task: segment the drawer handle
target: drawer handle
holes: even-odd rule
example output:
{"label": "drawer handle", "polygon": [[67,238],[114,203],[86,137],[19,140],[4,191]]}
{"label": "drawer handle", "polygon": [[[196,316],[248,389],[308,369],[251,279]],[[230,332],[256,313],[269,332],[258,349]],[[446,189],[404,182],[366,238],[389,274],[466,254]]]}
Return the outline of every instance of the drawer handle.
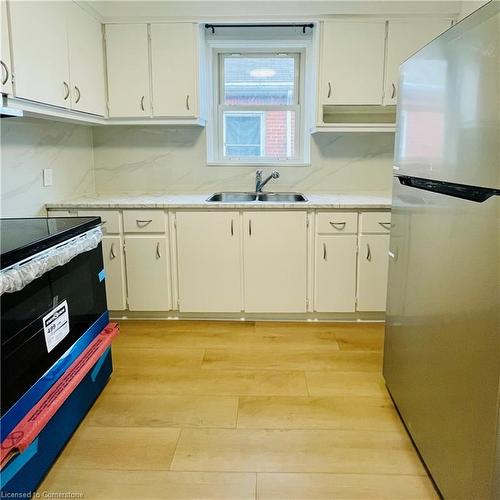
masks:
{"label": "drawer handle", "polygon": [[152,219],[144,220],[142,220],[136,219],[136,222],[139,227],[144,227],[148,225],[148,224],[152,222]]}
{"label": "drawer handle", "polygon": [[144,100],[145,100],[145,96],[143,95],[140,100],[140,107],[142,111],[145,111]]}
{"label": "drawer handle", "polygon": [[391,97],[393,100],[396,94],[396,88],[394,83],[390,84],[392,85],[392,90]]}
{"label": "drawer handle", "polygon": [[327,98],[330,98],[331,97],[332,89],[331,82],[328,82],[328,89]]}
{"label": "drawer handle", "polygon": [[159,259],[161,258],[160,247],[160,242],[157,242],[156,251],[156,258]]}
{"label": "drawer handle", "polygon": [[110,258],[111,260],[116,258],[115,248],[115,244],[114,241],[111,245],[110,252]]}
{"label": "drawer handle", "polygon": [[379,225],[383,227],[385,229],[390,230],[391,226],[391,223],[389,222],[379,222]]}
{"label": "drawer handle", "polygon": [[188,94],[186,97],[185,106],[186,104],[186,108],[189,112],[190,108],[189,101],[190,96]]}
{"label": "drawer handle", "polygon": [[327,251],[326,244],[324,241],[323,246],[323,260],[327,261]]}
{"label": "drawer handle", "polygon": [[371,262],[372,258],[371,249],[369,244],[367,242],[367,249],[366,260],[370,262]]}
{"label": "drawer handle", "polygon": [[341,230],[345,228],[346,224],[346,222],[336,222],[338,223],[333,222],[329,222],[331,226],[338,230]]}

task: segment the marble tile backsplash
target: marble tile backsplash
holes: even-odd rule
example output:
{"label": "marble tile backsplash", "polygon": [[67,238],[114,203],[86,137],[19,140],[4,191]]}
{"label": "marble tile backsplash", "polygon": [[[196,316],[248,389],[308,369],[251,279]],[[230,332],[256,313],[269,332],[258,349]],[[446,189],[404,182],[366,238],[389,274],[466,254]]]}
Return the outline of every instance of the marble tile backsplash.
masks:
{"label": "marble tile backsplash", "polygon": [[[93,128],[95,177],[97,193],[102,194],[126,192],[135,194],[160,192],[175,193],[203,193],[222,190],[252,190],[254,185],[255,167],[206,166],[206,153],[205,130],[196,127],[132,126],[108,126]],[[302,191],[316,193],[346,193],[369,192],[390,195],[391,187],[394,133],[346,133],[342,134],[317,134],[311,137],[311,167],[279,167],[280,179],[270,182],[267,189]]]}
{"label": "marble tile backsplash", "polygon": [[[255,167],[206,166],[206,130],[196,127],[135,126],[111,126],[91,127],[39,119],[24,118],[1,120],[1,216],[29,216],[45,214],[44,204],[67,200],[90,194],[115,194],[119,193],[142,194],[169,193],[173,194],[206,193],[223,190],[252,190],[254,186]],[[389,197],[391,190],[392,163],[394,135],[389,133],[345,133],[341,134],[315,134],[311,140],[311,167],[279,167],[281,178],[268,184],[267,189],[299,191],[307,193],[352,194],[368,193]],[[53,168],[53,187],[43,187],[43,168]]]}
{"label": "marble tile backsplash", "polygon": [[[22,118],[10,118],[0,120],[1,150],[1,217],[45,215],[45,203],[87,194],[95,191],[93,170],[92,131],[91,127],[38,119]],[[43,187],[43,172],[44,168],[51,168],[53,172],[53,186]]]}

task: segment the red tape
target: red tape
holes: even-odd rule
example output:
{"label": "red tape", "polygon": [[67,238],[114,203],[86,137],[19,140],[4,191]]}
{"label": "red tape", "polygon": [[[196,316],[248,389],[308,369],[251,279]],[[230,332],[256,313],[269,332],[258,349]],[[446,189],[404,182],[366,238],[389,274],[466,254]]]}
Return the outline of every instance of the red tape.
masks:
{"label": "red tape", "polygon": [[55,414],[77,386],[89,372],[110,345],[113,339],[119,332],[118,324],[110,322],[77,358],[55,384],[5,438],[0,447],[0,470],[6,465],[13,456],[24,451],[40,433],[48,422]]}

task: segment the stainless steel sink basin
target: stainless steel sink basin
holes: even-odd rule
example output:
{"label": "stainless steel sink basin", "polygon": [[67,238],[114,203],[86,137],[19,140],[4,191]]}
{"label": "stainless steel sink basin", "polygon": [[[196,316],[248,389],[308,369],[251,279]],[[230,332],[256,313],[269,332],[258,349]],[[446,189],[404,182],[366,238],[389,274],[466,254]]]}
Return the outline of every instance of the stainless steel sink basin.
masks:
{"label": "stainless steel sink basin", "polygon": [[258,195],[259,201],[266,202],[279,202],[284,203],[307,202],[308,200],[303,194],[299,193],[272,192],[265,192],[267,193],[262,193]]}
{"label": "stainless steel sink basin", "polygon": [[252,202],[257,201],[266,202],[285,203],[308,202],[307,198],[302,193],[271,192],[260,193],[250,192],[219,192],[214,194],[207,199],[207,202],[231,203]]}
{"label": "stainless steel sink basin", "polygon": [[207,199],[207,202],[232,203],[256,201],[257,197],[257,193],[247,192],[218,192],[220,193],[215,193]]}

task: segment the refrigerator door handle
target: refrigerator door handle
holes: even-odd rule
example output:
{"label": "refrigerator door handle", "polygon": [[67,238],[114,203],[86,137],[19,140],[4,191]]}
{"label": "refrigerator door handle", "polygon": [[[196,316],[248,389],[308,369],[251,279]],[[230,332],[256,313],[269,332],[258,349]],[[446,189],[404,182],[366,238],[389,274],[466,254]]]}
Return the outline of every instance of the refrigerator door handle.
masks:
{"label": "refrigerator door handle", "polygon": [[481,203],[493,196],[500,196],[500,189],[481,187],[442,181],[409,176],[401,175],[395,175],[402,185],[446,195],[471,201]]}

